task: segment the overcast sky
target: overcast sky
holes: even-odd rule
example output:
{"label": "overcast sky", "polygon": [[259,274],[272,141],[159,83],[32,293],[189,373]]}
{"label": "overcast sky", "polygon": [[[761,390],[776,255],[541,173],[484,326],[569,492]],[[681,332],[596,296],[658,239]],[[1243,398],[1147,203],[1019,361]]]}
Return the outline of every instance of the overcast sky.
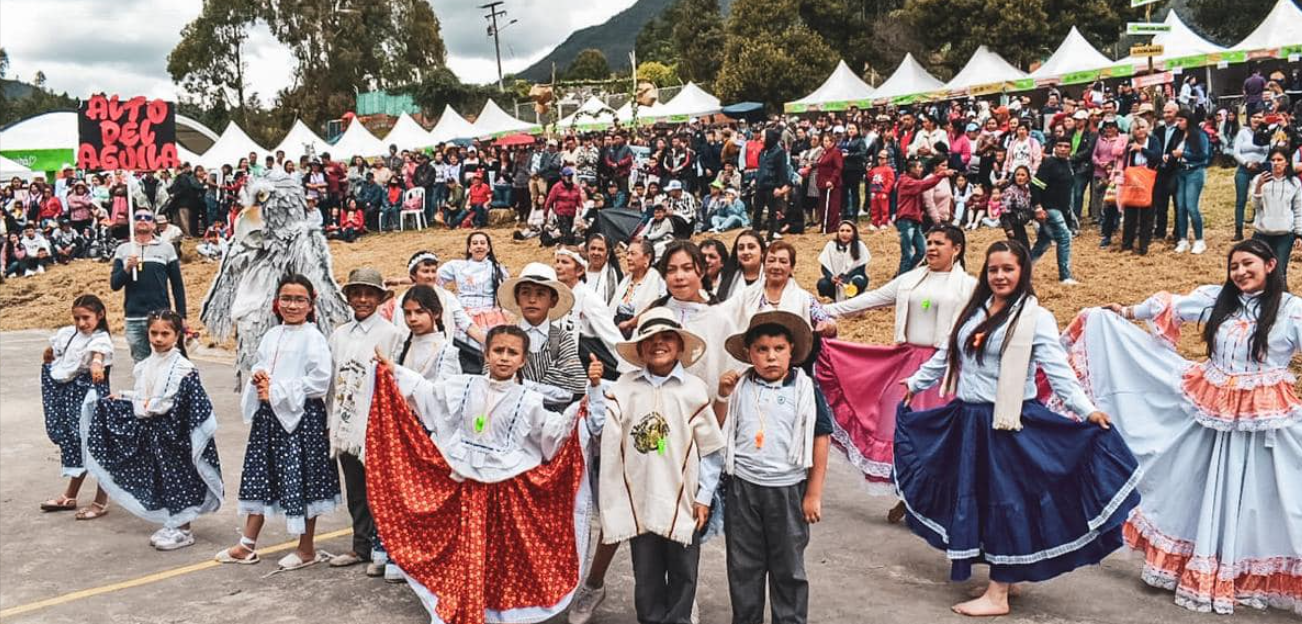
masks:
{"label": "overcast sky", "polygon": [[[200,12],[200,0],[0,0],[0,45],[7,49],[11,64],[8,76],[30,81],[38,70],[45,72],[50,88],[78,97],[100,92],[174,98],[177,92],[166,70],[166,56],[179,40],[181,29]],[[506,0],[507,20],[520,20],[502,30],[502,58],[505,73],[523,70],[577,29],[599,23],[631,5],[635,0],[588,0],[580,3],[563,0]],[[449,54],[449,65],[463,81],[483,83],[497,80],[492,38],[486,36],[487,22],[477,0],[432,0]],[[252,86],[267,101],[291,80],[285,68],[293,63],[288,51],[274,39],[264,25],[251,32],[246,49]]]}

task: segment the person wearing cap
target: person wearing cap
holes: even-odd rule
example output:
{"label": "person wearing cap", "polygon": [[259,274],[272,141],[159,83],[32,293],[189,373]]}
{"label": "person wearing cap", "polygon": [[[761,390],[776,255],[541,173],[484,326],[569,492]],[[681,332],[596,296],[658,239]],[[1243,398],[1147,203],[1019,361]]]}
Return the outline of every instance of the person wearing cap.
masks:
{"label": "person wearing cap", "polygon": [[51,232],[49,240],[53,253],[53,260],[60,264],[67,264],[73,259],[81,257],[83,244],[82,237],[79,232],[72,228],[70,220],[62,217],[58,222],[58,227]]}
{"label": "person wearing cap", "polygon": [[[1078,232],[1084,212],[1084,194],[1087,188],[1091,190],[1091,197],[1088,215],[1091,219],[1100,220],[1101,201],[1104,188],[1096,190],[1098,174],[1097,167],[1093,161],[1098,138],[1096,133],[1091,130],[1090,114],[1084,109],[1078,109],[1071,115],[1069,127],[1064,119],[1064,127],[1070,131],[1068,135],[1071,140],[1071,153],[1068,159],[1072,166],[1073,180],[1070,214],[1066,215],[1072,230]],[[1095,184],[1091,185],[1093,179]]]}
{"label": "person wearing cap", "polygon": [[745,330],[729,337],[724,347],[737,360],[751,363],[743,371],[729,371],[721,377],[714,412],[723,423],[724,469],[732,478],[726,493],[724,516],[729,592],[735,622],[761,622],[764,618],[766,588],[772,600],[772,617],[774,622],[805,622],[808,618],[809,589],[803,554],[809,541],[809,525],[821,521],[823,487],[833,426],[826,413],[816,408],[815,384],[799,366],[810,354],[814,338],[805,320],[789,312],[774,309],[754,315]]}
{"label": "person wearing cap", "polygon": [[[185,289],[178,255],[173,245],[165,244],[156,237],[154,213],[146,209],[139,209],[134,213],[132,222],[133,240],[116,248],[113,256],[110,285],[113,291],[124,290],[125,335],[134,361],[139,362],[149,357],[151,349],[148,337],[147,318],[152,311],[172,308],[185,319],[186,313]],[[171,298],[167,295],[170,284]]]}
{"label": "person wearing cap", "polygon": [[551,187],[542,206],[544,222],[554,213],[556,226],[560,233],[560,243],[568,245],[575,244],[575,219],[585,199],[583,188],[574,181],[575,173],[573,168],[567,166],[560,171],[560,182]]}
{"label": "person wearing cap", "polygon": [[560,322],[569,314],[575,303],[574,295],[570,288],[558,280],[555,269],[549,265],[535,262],[525,266],[520,275],[503,283],[498,296],[502,309],[512,314],[516,320],[516,324],[528,338],[526,360],[522,373],[528,387],[543,395],[548,409],[561,410],[574,402],[583,392],[583,365],[579,357],[578,344],[572,332]]}
{"label": "person wearing cap", "polygon": [[681,220],[692,227],[697,231],[704,229],[704,219],[698,220],[699,205],[697,199],[691,194],[685,191],[685,183],[677,179],[672,179],[666,184],[664,202],[669,210],[671,216]]}
{"label": "person wearing cap", "polygon": [[716,417],[710,410],[712,394],[705,381],[687,371],[707,352],[703,339],[685,328],[674,311],[658,306],[642,313],[632,339],[616,346],[620,355],[639,370],[627,373],[605,390],[605,412],[598,491],[601,511],[602,541],[608,544],[629,541],[634,579],[634,606],[638,622],[689,622],[695,599],[700,555],[700,536],[705,527],[723,463],[724,440]]}
{"label": "person wearing cap", "polygon": [[[370,373],[377,351],[389,358],[395,357],[404,337],[395,326],[376,313],[380,306],[393,297],[393,292],[387,288],[380,272],[370,266],[352,270],[342,290],[353,313],[353,318],[333,331],[328,342],[333,364],[333,369],[328,400],[330,454],[338,459],[343,477],[353,532],[351,550],[331,558],[330,567],[343,567],[373,560],[372,552],[376,534],[375,524],[367,504],[364,460],[367,426],[374,386]],[[382,562],[373,562],[367,569],[368,576],[379,576],[383,571]]]}

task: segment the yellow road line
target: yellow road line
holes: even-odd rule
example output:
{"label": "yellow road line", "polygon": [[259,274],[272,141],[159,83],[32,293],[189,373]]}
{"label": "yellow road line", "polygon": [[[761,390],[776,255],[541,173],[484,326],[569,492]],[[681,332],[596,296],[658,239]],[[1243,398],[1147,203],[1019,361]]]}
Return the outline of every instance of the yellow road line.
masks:
{"label": "yellow road line", "polygon": [[[223,565],[213,559],[203,562],[164,571],[129,580],[94,588],[76,591],[44,600],[10,608],[0,611],[0,619],[8,618],[100,595],[141,586],[216,567]],[[269,554],[289,550],[297,546],[299,541],[295,540],[258,550],[259,554]],[[318,542],[352,534],[350,529],[343,529],[316,536]]]}

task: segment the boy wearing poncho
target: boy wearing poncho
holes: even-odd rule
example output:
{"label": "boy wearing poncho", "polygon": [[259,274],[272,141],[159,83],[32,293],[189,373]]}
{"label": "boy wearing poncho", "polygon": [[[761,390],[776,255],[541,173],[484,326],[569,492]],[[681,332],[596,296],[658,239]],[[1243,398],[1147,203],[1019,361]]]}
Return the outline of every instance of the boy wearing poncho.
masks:
{"label": "boy wearing poncho", "polygon": [[797,366],[807,358],[814,338],[805,320],[790,312],[775,310],[755,314],[746,330],[729,337],[724,345],[733,358],[753,364],[745,372],[729,371],[721,376],[715,412],[724,423],[725,469],[732,478],[727,489],[724,516],[729,587],[734,622],[763,622],[766,579],[772,601],[772,622],[807,622],[808,588],[803,557],[809,538],[809,525],[821,520],[821,499],[832,427],[829,418],[816,408],[813,381]]}
{"label": "boy wearing poncho", "polygon": [[599,491],[604,542],[611,543],[629,540],[635,581],[634,602],[639,623],[687,623],[690,619],[696,589],[700,534],[707,521],[712,498],[722,466],[724,441],[710,409],[710,394],[704,382],[684,370],[704,354],[705,343],[693,333],[684,330],[673,313],[664,308],[653,308],[642,315],[634,339],[616,346],[621,356],[640,370],[623,374],[605,393],[607,416],[602,442]]}

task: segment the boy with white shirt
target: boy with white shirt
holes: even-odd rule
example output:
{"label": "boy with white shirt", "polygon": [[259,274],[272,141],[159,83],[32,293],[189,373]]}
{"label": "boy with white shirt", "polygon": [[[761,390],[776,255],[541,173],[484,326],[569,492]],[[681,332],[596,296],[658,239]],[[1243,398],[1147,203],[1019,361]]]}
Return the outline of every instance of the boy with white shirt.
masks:
{"label": "boy with white shirt", "polygon": [[403,333],[375,311],[394,294],[385,285],[380,272],[373,268],[364,267],[352,270],[343,291],[354,314],[353,319],[335,329],[328,341],[333,362],[332,387],[328,395],[329,435],[332,456],[337,456],[346,483],[346,495],[353,528],[352,550],[330,559],[330,567],[344,567],[367,561],[367,576],[383,575],[383,561],[373,561],[372,551],[377,544],[375,524],[370,512],[367,500],[364,465],[366,430],[374,384],[374,360],[377,350],[389,358],[395,358],[402,343]]}
{"label": "boy with white shirt", "polygon": [[521,372],[527,387],[544,395],[546,410],[562,411],[585,392],[585,369],[579,357],[577,343],[573,335],[559,321],[568,315],[574,304],[573,292],[558,279],[554,268],[542,263],[530,263],[524,267],[520,275],[504,282],[499,290],[499,303],[502,309],[514,314],[519,327],[529,336],[529,353],[524,367]]}

